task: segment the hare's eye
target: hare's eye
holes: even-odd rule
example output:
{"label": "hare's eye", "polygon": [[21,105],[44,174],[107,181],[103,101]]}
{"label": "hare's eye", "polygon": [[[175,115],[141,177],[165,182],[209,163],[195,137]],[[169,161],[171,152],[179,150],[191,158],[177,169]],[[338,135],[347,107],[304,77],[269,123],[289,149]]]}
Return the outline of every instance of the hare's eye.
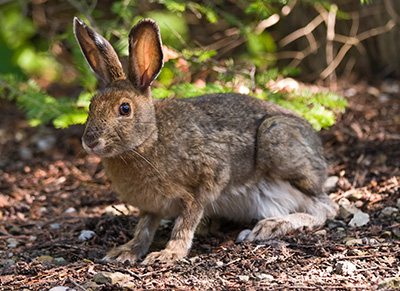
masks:
{"label": "hare's eye", "polygon": [[119,107],[119,111],[120,115],[125,116],[126,116],[130,115],[131,111],[131,107],[129,103],[122,103]]}

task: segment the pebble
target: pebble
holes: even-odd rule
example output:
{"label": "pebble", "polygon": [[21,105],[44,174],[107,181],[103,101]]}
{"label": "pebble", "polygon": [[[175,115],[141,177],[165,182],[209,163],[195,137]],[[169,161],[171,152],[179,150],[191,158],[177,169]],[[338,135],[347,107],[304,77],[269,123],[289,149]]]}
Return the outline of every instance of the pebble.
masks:
{"label": "pebble", "polygon": [[5,241],[7,242],[7,247],[10,248],[15,248],[19,245],[19,241],[17,239],[13,238],[9,238]]}
{"label": "pebble", "polygon": [[50,228],[53,229],[60,229],[60,224],[56,223],[52,224],[50,224]]}
{"label": "pebble", "polygon": [[56,257],[58,258],[54,258],[53,263],[56,265],[61,266],[66,265],[67,262],[66,261],[63,257]]}
{"label": "pebble", "polygon": [[21,234],[22,230],[21,228],[17,226],[12,226],[14,227],[11,227],[8,231],[10,234],[15,235]]}
{"label": "pebble", "polygon": [[362,199],[363,195],[363,193],[359,192],[355,192],[353,193],[349,196],[349,200],[352,201],[357,201],[361,199]]}
{"label": "pebble", "polygon": [[238,243],[239,243],[246,240],[251,232],[251,230],[249,229],[245,229],[241,231],[238,235],[235,242]]}
{"label": "pebble", "polygon": [[249,276],[245,275],[239,275],[238,277],[240,281],[247,282],[249,281]]}
{"label": "pebble", "polygon": [[93,281],[99,284],[103,284],[108,283],[115,284],[122,281],[127,280],[130,276],[124,274],[120,272],[101,272],[96,274],[95,274],[93,278]]}
{"label": "pebble", "polygon": [[219,261],[217,261],[216,264],[217,267],[221,267],[225,264],[223,262]]}
{"label": "pebble", "polygon": [[363,226],[369,223],[370,219],[369,214],[365,213],[361,211],[358,211],[353,217],[349,223],[349,226],[354,226],[358,227]]}
{"label": "pebble", "polygon": [[378,291],[379,289],[388,290],[394,290],[394,289],[398,290],[399,289],[396,289],[400,287],[400,278],[398,277],[393,277],[385,279],[379,283],[378,284]]}
{"label": "pebble", "polygon": [[274,277],[271,275],[263,273],[257,273],[256,276],[257,279],[260,280],[267,280],[271,281],[274,280]]}
{"label": "pebble", "polygon": [[380,212],[383,214],[388,217],[392,217],[394,215],[392,214],[397,214],[399,211],[400,210],[394,207],[386,207]]}
{"label": "pebble", "polygon": [[352,275],[357,269],[357,268],[353,263],[346,261],[338,261],[335,266],[335,270],[337,274],[346,275]]}
{"label": "pebble", "polygon": [[93,231],[89,230],[82,230],[78,238],[78,241],[83,242],[88,240],[95,236],[97,234]]}
{"label": "pebble", "polygon": [[67,209],[64,211],[64,213],[69,214],[77,212],[77,210],[75,208],[71,207]]}
{"label": "pebble", "polygon": [[358,212],[359,212],[359,208],[358,210],[353,204],[351,204],[349,200],[345,198],[343,198],[338,201],[339,206],[339,217],[343,219],[346,219],[354,215]]}
{"label": "pebble", "polygon": [[400,198],[399,198],[396,203],[396,207],[399,208],[400,208]]}
{"label": "pebble", "polygon": [[314,233],[316,235],[325,237],[327,235],[327,231],[323,229],[319,230]]}
{"label": "pebble", "polygon": [[38,256],[38,261],[42,263],[49,263],[53,262],[54,258],[52,256],[44,255],[39,257]]}
{"label": "pebble", "polygon": [[324,189],[327,190],[333,189],[337,184],[339,180],[339,177],[335,176],[332,176],[328,177],[324,184]]}

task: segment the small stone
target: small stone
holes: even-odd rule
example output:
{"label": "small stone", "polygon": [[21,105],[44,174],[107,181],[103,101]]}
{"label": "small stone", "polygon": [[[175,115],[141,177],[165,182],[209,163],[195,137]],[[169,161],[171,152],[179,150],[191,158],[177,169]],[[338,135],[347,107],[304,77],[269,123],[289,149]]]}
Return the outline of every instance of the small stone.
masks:
{"label": "small stone", "polygon": [[247,282],[249,281],[249,276],[245,275],[239,275],[238,277],[240,281]]}
{"label": "small stone", "polygon": [[237,237],[235,242],[238,243],[239,243],[246,240],[247,238],[251,232],[251,230],[249,229],[245,229],[241,231]]}
{"label": "small stone", "polygon": [[93,231],[89,230],[82,230],[78,238],[78,241],[83,242],[88,240],[95,236],[97,234]]}
{"label": "small stone", "polygon": [[349,226],[353,226],[358,227],[363,226],[369,223],[370,219],[368,214],[361,211],[358,211],[353,217],[349,223]]}
{"label": "small stone", "polygon": [[393,215],[398,213],[399,211],[400,210],[394,207],[386,207],[380,212],[384,215],[388,217],[392,217]]}
{"label": "small stone", "polygon": [[50,228],[53,229],[60,229],[60,224],[56,223],[52,224],[50,224]]}
{"label": "small stone", "polygon": [[71,207],[67,209],[63,212],[67,214],[76,213],[77,211],[75,208]]}
{"label": "small stone", "polygon": [[47,208],[45,207],[40,207],[39,210],[40,214],[41,213],[47,212]]}
{"label": "small stone", "polygon": [[360,211],[352,204],[351,204],[349,200],[345,198],[343,198],[338,201],[339,206],[339,217],[343,219],[346,219]]}
{"label": "small stone", "polygon": [[396,207],[399,208],[400,208],[400,198],[399,198],[396,203]]}
{"label": "small stone", "polygon": [[327,235],[327,231],[323,229],[317,231],[313,234],[320,236],[326,236]]}
{"label": "small stone", "polygon": [[225,264],[223,262],[219,261],[216,262],[217,267],[221,267]]}
{"label": "small stone", "polygon": [[14,227],[11,227],[8,231],[10,234],[15,235],[21,234],[22,230],[21,228],[17,226],[12,226]]}
{"label": "small stone", "polygon": [[390,290],[399,288],[400,286],[400,277],[393,277],[385,279],[379,283],[378,284],[378,289]]}
{"label": "small stone", "polygon": [[274,280],[274,277],[271,275],[263,273],[257,273],[256,276],[257,279],[260,280],[267,280],[271,281]]}
{"label": "small stone", "polygon": [[349,200],[352,201],[357,201],[361,199],[362,199],[363,195],[363,193],[359,192],[355,192],[353,193],[349,196]]}
{"label": "small stone", "polygon": [[346,261],[338,261],[335,266],[335,270],[337,274],[346,275],[350,275],[354,273],[357,269],[357,268],[353,263]]}
{"label": "small stone", "polygon": [[108,283],[115,284],[122,281],[126,280],[129,277],[119,272],[101,272],[96,274],[95,274],[93,278],[94,282],[98,283],[99,284],[103,284]]}
{"label": "small stone", "polygon": [[58,258],[54,258],[53,263],[56,265],[61,266],[66,265],[67,262],[66,261],[63,257],[56,257]]}
{"label": "small stone", "polygon": [[328,177],[324,184],[324,189],[327,190],[333,189],[337,184],[339,180],[339,177],[335,176],[332,176]]}
{"label": "small stone", "polygon": [[54,258],[52,256],[44,255],[39,257],[38,256],[38,261],[42,263],[49,263],[53,262]]}
{"label": "small stone", "polygon": [[19,241],[17,239],[13,238],[9,238],[5,241],[7,242],[7,247],[10,248],[15,248],[19,245]]}

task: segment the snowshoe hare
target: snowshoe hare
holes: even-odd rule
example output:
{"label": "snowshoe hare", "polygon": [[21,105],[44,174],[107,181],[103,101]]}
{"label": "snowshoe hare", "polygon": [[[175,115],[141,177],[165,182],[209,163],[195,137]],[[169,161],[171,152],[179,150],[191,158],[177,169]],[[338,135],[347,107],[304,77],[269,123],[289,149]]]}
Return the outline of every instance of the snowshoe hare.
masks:
{"label": "snowshoe hare", "polygon": [[169,217],[176,218],[171,237],[164,250],[148,254],[142,263],[169,262],[183,258],[188,254],[196,228],[202,219],[222,217],[241,222],[259,221],[247,237],[248,241],[266,240],[283,236],[290,231],[304,227],[314,227],[323,224],[327,218],[334,216],[335,212],[330,200],[323,190],[327,169],[320,140],[309,123],[289,110],[263,100],[235,93],[213,94],[181,100],[170,99],[152,100],[150,86],[163,67],[163,52],[159,28],[156,22],[150,19],[143,19],[132,28],[129,37],[129,70],[126,78],[117,55],[109,42],[79,19],[74,18],[74,33],[82,51],[92,70],[108,85],[92,98],[86,127],[82,140],[83,147],[88,153],[100,156],[106,171],[117,192],[124,200],[140,209],[140,217],[132,240],[108,252],[104,260],[136,263],[145,255],[162,218]]}

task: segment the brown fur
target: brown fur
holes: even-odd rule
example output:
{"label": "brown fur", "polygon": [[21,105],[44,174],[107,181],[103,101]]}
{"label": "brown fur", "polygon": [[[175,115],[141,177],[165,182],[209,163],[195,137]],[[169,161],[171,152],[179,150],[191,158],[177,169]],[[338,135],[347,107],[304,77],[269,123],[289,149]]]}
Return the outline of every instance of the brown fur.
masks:
{"label": "brown fur", "polygon": [[[321,224],[334,213],[322,188],[327,168],[320,142],[315,132],[307,122],[290,111],[274,104],[251,97],[233,93],[208,95],[182,100],[169,99],[154,101],[150,95],[150,85],[162,67],[162,56],[161,41],[157,24],[150,19],[142,20],[132,30],[130,36],[131,61],[128,78],[120,78],[123,71],[111,46],[98,46],[96,42],[99,36],[82,22],[75,19],[74,30],[83,52],[95,72],[108,82],[108,86],[93,97],[86,127],[82,140],[86,151],[101,156],[105,168],[118,193],[123,199],[141,210],[140,218],[133,239],[126,244],[110,251],[104,259],[135,262],[146,253],[162,217],[177,217],[169,242],[165,249],[148,255],[143,263],[152,263],[157,260],[167,262],[182,258],[188,254],[196,227],[204,216],[224,216],[235,219],[235,211],[243,213],[249,218],[262,219],[248,239],[255,240],[280,236],[293,229]],[[276,192],[275,188],[288,190],[277,207],[281,214],[275,220],[252,212],[263,195]],[[119,113],[121,104],[129,104],[132,112],[126,116]],[[240,202],[248,199],[242,195],[247,195],[255,201],[248,208]],[[114,60],[110,68],[102,58]],[[268,212],[270,205],[262,205]]]}

